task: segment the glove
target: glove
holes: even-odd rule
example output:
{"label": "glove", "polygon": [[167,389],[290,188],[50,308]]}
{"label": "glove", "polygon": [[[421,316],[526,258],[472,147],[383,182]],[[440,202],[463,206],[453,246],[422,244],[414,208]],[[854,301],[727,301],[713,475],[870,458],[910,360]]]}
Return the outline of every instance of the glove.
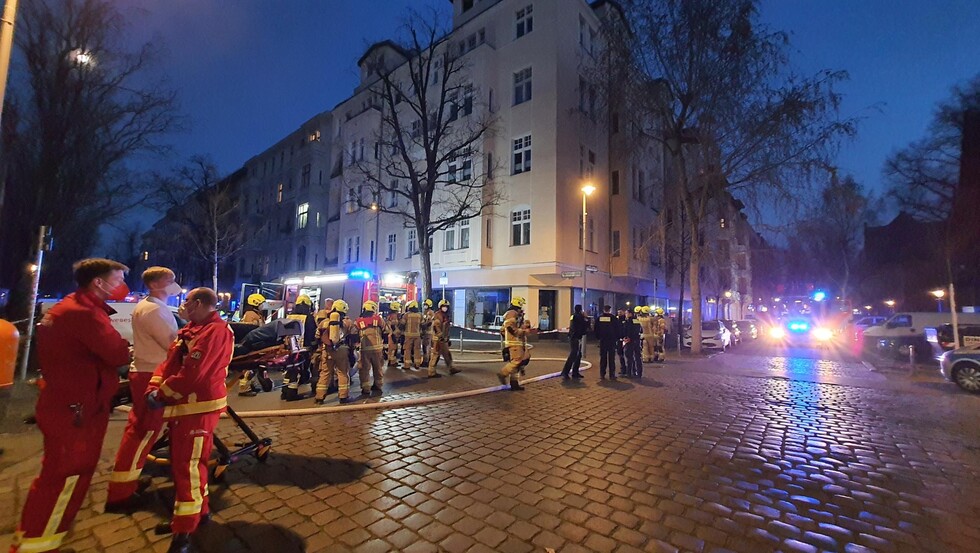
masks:
{"label": "glove", "polygon": [[158,398],[159,389],[152,389],[146,396],[146,403],[148,408],[152,410],[161,409],[166,405],[162,402]]}

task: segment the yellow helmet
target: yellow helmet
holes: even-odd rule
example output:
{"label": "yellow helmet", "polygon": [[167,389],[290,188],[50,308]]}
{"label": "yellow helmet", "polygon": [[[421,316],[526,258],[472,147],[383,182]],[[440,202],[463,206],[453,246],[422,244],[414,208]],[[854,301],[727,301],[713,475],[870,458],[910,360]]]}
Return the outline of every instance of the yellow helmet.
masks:
{"label": "yellow helmet", "polygon": [[405,307],[409,310],[412,309],[418,309],[419,307],[418,302],[414,300],[412,300],[407,303]]}
{"label": "yellow helmet", "polygon": [[247,297],[247,304],[253,307],[257,307],[261,305],[267,301],[263,295],[259,293],[253,293]]}
{"label": "yellow helmet", "polygon": [[644,314],[648,314],[652,311],[651,310],[650,306],[645,306],[647,305],[643,306],[642,305],[641,312]]}
{"label": "yellow helmet", "polygon": [[390,310],[394,312],[400,312],[401,310],[401,304],[398,302],[392,301],[394,302],[390,302],[389,307],[390,305]]}
{"label": "yellow helmet", "polygon": [[445,307],[449,307],[450,306],[450,302],[448,300],[444,299],[443,299],[439,301],[438,306],[439,307],[441,308],[445,306]]}
{"label": "yellow helmet", "polygon": [[348,304],[342,299],[337,299],[339,300],[334,300],[332,306],[332,310],[345,314],[348,312],[349,308]]}
{"label": "yellow helmet", "polygon": [[515,296],[511,301],[511,305],[522,309],[525,306],[526,302],[525,298],[519,296]]}
{"label": "yellow helmet", "polygon": [[295,305],[307,305],[312,306],[313,304],[311,299],[307,294],[303,294],[298,296],[295,302]]}
{"label": "yellow helmet", "polygon": [[433,306],[433,301],[430,299],[425,299],[423,303],[423,305],[427,308],[432,308]]}
{"label": "yellow helmet", "polygon": [[635,306],[633,310],[634,314],[638,314],[642,312],[642,306]]}
{"label": "yellow helmet", "polygon": [[378,306],[376,302],[369,300],[364,302],[362,307],[364,311],[378,312]]}
{"label": "yellow helmet", "polygon": [[655,314],[658,316],[664,316],[665,312],[663,308],[659,307],[658,306],[655,310]]}

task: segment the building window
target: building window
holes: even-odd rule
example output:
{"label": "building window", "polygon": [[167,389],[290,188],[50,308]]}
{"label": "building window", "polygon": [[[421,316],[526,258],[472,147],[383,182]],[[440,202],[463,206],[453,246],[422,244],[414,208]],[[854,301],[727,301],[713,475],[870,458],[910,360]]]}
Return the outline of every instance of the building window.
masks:
{"label": "building window", "polygon": [[408,234],[407,243],[408,257],[418,254],[418,245],[416,231],[415,229],[409,229]]}
{"label": "building window", "polygon": [[421,120],[414,120],[411,125],[411,138],[416,139],[420,138],[421,134]]}
{"label": "building window", "polygon": [[611,233],[611,257],[619,257],[621,248],[620,241],[620,231],[616,230]]}
{"label": "building window", "polygon": [[354,256],[354,237],[346,237],[345,259],[345,263],[349,263],[353,262]]}
{"label": "building window", "polygon": [[595,252],[595,218],[588,218],[588,234],[589,232],[588,245],[589,251]]}
{"label": "building window", "polygon": [[393,208],[397,207],[398,203],[398,199],[399,181],[396,179],[391,181],[391,187],[389,191],[389,195],[387,205],[388,208]]}
{"label": "building window", "polygon": [[345,203],[345,210],[347,214],[353,213],[357,210],[358,198],[358,194],[356,189],[352,187],[347,190],[347,200]]}
{"label": "building window", "polygon": [[528,67],[518,72],[514,73],[514,106],[523,103],[532,99],[532,68]]}
{"label": "building window", "polygon": [[456,224],[447,228],[444,232],[444,251],[450,251],[456,249]]}
{"label": "building window", "polygon": [[369,243],[369,258],[371,262],[374,262],[376,253],[375,250],[375,242],[376,241],[372,240]]}
{"label": "building window", "polygon": [[306,271],[306,247],[302,245],[297,248],[297,271]]}
{"label": "building window", "polygon": [[531,213],[530,209],[512,210],[511,220],[512,218],[512,245],[516,246],[521,245],[528,245],[530,242],[530,227]]}
{"label": "building window", "polygon": [[322,216],[321,212],[316,212],[315,217],[316,225],[317,229],[322,227]]}
{"label": "building window", "polygon": [[444,251],[448,251],[469,248],[469,238],[470,224],[468,220],[458,222],[444,231]]}
{"label": "building window", "polygon": [[277,187],[277,203],[282,203],[283,199],[284,184],[280,183],[279,183]]}
{"label": "building window", "polygon": [[311,164],[307,164],[303,166],[301,176],[301,187],[309,187],[311,180]]}
{"label": "building window", "polygon": [[529,171],[531,170],[531,134],[523,137],[513,140],[513,165],[512,174],[517,174]]}
{"label": "building window", "polygon": [[721,229],[725,229],[726,227],[726,220],[723,216],[721,219],[720,217],[720,227]]}
{"label": "building window", "polygon": [[533,30],[533,22],[532,5],[528,5],[528,6],[516,12],[516,38],[519,38],[529,33]]}
{"label": "building window", "polygon": [[389,261],[394,260],[396,255],[397,249],[397,235],[393,233],[387,235],[387,251],[386,260]]}
{"label": "building window", "polygon": [[620,192],[620,174],[618,170],[616,171],[612,171],[611,176],[611,195],[618,195]]}
{"label": "building window", "polygon": [[360,246],[360,237],[355,235],[354,240],[354,257],[353,262],[359,262]]}
{"label": "building window", "polygon": [[492,221],[489,217],[486,222],[486,230],[485,234],[486,238],[486,246],[488,249],[492,248]]}
{"label": "building window", "polygon": [[297,222],[296,227],[298,230],[305,229],[308,223],[309,207],[309,203],[301,203],[297,208]]}
{"label": "building window", "polygon": [[468,219],[464,221],[460,222],[459,241],[459,249],[468,249],[470,244],[469,236],[470,234],[470,223]]}

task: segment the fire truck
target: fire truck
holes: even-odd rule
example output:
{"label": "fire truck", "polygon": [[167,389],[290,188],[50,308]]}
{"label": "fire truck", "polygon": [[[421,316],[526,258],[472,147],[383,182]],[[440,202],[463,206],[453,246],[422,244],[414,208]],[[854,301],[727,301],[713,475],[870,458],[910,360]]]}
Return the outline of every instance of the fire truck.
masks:
{"label": "fire truck", "polygon": [[279,315],[283,315],[290,310],[295,303],[297,297],[304,294],[310,297],[317,309],[322,308],[322,300],[328,298],[345,300],[351,307],[352,314],[358,314],[363,303],[369,300],[378,302],[381,313],[386,315],[393,300],[404,304],[418,298],[417,271],[379,274],[365,269],[354,269],[345,273],[326,273],[322,272],[287,276],[276,282],[264,282],[242,285],[240,300],[244,301],[250,294],[258,292],[265,296],[270,310],[280,310]]}

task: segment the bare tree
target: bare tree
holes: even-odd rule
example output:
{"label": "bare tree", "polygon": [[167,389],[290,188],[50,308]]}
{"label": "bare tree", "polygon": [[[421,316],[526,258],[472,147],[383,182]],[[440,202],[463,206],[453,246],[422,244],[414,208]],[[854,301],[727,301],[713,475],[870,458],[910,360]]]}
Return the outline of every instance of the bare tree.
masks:
{"label": "bare tree", "polygon": [[247,236],[242,217],[240,201],[240,182],[243,176],[238,172],[223,179],[219,178],[217,169],[208,159],[195,155],[187,165],[176,170],[175,175],[162,179],[156,201],[158,205],[165,208],[170,224],[174,225],[178,235],[173,238],[189,245],[188,249],[210,268],[212,289],[218,290],[219,267],[238,253],[247,245]]}
{"label": "bare tree", "polygon": [[[494,186],[493,173],[496,163],[486,148],[492,138],[494,118],[489,105],[479,101],[482,95],[470,78],[467,60],[455,42],[448,40],[448,32],[431,23],[438,18],[413,13],[403,29],[406,37],[400,49],[403,57],[394,64],[390,58],[377,57],[369,68],[378,78],[369,90],[381,113],[381,124],[376,139],[376,161],[358,163],[358,176],[366,182],[371,192],[371,199],[360,198],[361,205],[400,217],[407,228],[415,229],[421,261],[421,278],[425,297],[432,297],[431,236],[477,216],[499,203],[501,196]],[[391,196],[398,199],[393,204],[382,200]]]}
{"label": "bare tree", "polygon": [[692,230],[689,251],[689,276],[692,302],[692,349],[699,353],[701,341],[701,267],[704,254],[703,240],[711,202],[726,190],[747,200],[791,200],[798,196],[815,164],[824,162],[838,137],[854,133],[854,122],[837,118],[838,97],[834,86],[846,76],[838,71],[824,71],[811,78],[793,74],[787,61],[787,36],[759,24],[757,4],[754,0],[634,0],[627,5],[634,32],[618,34],[635,68],[633,108],[645,114],[640,120],[651,126],[650,133],[661,141],[667,150],[673,182],[669,184],[678,198]]}
{"label": "bare tree", "polygon": [[121,43],[125,22],[112,3],[104,0],[34,0],[23,4],[16,35],[17,58],[4,118],[3,138],[8,166],[2,215],[3,233],[1,258],[7,261],[1,279],[8,282],[17,278],[20,268],[8,265],[29,258],[32,236],[39,225],[52,226],[55,246],[46,260],[43,287],[52,292],[71,287],[69,264],[90,252],[102,223],[140,203],[140,179],[126,168],[126,162],[138,154],[162,151],[158,141],[176,126],[174,94],[162,83],[146,83],[145,74],[154,59],[155,51],[149,44],[130,54]]}
{"label": "bare tree", "polygon": [[968,82],[954,87],[949,98],[938,104],[927,136],[910,144],[890,156],[885,163],[884,173],[890,184],[889,194],[898,204],[901,209],[922,220],[931,221],[945,221],[951,212],[954,194],[958,184],[965,113],[969,110],[980,110],[980,74]]}

